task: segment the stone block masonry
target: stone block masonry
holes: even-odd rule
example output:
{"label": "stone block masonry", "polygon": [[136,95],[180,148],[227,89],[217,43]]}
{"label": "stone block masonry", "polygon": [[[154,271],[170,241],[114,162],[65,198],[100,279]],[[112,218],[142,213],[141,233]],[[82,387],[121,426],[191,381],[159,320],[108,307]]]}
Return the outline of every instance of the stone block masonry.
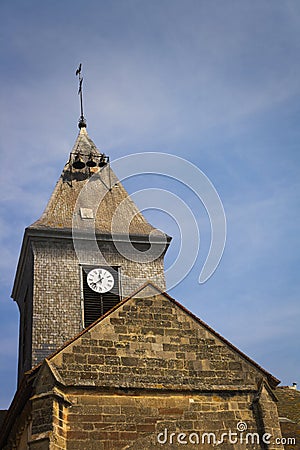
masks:
{"label": "stone block masonry", "polygon": [[[130,297],[97,321],[45,361],[29,375],[32,391],[30,399],[31,411],[23,421],[31,421],[29,449],[74,450],[134,450],[163,448],[210,449],[217,445],[225,450],[258,450],[265,447],[269,450],[283,450],[282,446],[273,442],[281,437],[275,397],[269,384],[276,384],[277,380],[165,294],[158,293],[157,289],[148,287],[148,295],[152,291],[152,297]],[[268,432],[272,440],[264,447],[261,438]],[[251,441],[245,441],[248,433]]]}
{"label": "stone block masonry", "polygon": [[[246,394],[201,394],[197,393],[173,394],[152,394],[148,392],[143,392],[138,395],[133,393],[124,394],[82,395],[77,392],[67,397],[75,404],[68,409],[68,425],[70,430],[67,434],[68,449],[72,450],[131,449],[178,448],[186,448],[190,449],[201,448],[206,450],[213,448],[213,442],[208,443],[209,436],[205,437],[205,433],[214,433],[219,439],[223,433],[229,430],[237,431],[237,424],[241,421],[247,423],[249,431],[256,431],[256,421],[250,406],[254,395]],[[183,433],[195,443],[178,444],[178,433]],[[236,446],[226,443],[226,450],[235,449]],[[261,449],[260,445],[255,444],[250,448],[254,450]],[[197,441],[196,435],[199,437],[201,446],[195,445]],[[202,436],[205,444],[201,444]]]}

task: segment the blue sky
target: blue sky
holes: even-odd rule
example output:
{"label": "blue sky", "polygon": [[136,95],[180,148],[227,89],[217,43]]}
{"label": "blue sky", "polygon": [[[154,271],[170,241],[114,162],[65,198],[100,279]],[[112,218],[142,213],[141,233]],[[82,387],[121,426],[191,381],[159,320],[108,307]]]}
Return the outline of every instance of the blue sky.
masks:
{"label": "blue sky", "polygon": [[[287,385],[300,380],[299,343],[299,243],[300,47],[300,4],[297,0],[249,1],[154,0],[72,1],[2,0],[0,38],[1,63],[0,210],[0,408],[8,407],[16,387],[18,311],[10,295],[24,229],[41,215],[76,138],[79,109],[75,71],[80,61],[84,65],[84,101],[89,133],[99,149],[110,155],[111,160],[136,152],[165,152],[185,158],[200,168],[212,181],[222,200],[226,214],[228,230],[226,247],[220,266],[207,283],[199,286],[198,277],[209,247],[209,223],[203,207],[191,192],[174,181],[160,177],[136,177],[124,183],[129,192],[157,186],[178,194],[195,213],[201,233],[201,247],[194,269],[169,293]],[[169,266],[178,251],[178,226],[162,212],[148,211],[152,223],[175,237],[167,258]]]}

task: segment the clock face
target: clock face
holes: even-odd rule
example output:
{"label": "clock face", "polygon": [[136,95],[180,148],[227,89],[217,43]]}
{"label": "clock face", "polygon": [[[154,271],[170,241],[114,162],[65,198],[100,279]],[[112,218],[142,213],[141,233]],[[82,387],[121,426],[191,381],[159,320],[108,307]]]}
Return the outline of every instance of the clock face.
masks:
{"label": "clock face", "polygon": [[95,268],[90,271],[87,275],[87,283],[90,288],[94,291],[100,293],[104,293],[109,291],[113,288],[114,284],[114,279],[111,273],[107,270],[103,268]]}

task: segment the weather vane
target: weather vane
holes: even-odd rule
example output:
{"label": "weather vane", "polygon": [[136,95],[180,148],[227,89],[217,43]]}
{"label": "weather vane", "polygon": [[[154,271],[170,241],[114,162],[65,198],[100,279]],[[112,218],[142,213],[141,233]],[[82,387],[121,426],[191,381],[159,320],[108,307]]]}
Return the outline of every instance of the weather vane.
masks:
{"label": "weather vane", "polygon": [[86,127],[86,121],[84,117],[83,108],[82,86],[83,80],[81,73],[82,64],[80,63],[78,68],[76,71],[76,76],[78,76],[79,84],[78,95],[80,95],[80,102],[81,114],[78,125],[80,129]]}

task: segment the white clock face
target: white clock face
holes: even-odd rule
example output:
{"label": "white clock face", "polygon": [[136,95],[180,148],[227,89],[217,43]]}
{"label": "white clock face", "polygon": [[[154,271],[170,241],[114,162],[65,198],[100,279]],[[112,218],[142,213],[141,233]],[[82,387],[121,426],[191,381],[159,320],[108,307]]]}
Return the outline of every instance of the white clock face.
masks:
{"label": "white clock face", "polygon": [[108,270],[101,268],[95,268],[90,271],[87,275],[87,283],[90,288],[96,292],[100,293],[104,293],[109,291],[113,288],[114,284],[114,279],[112,275]]}

